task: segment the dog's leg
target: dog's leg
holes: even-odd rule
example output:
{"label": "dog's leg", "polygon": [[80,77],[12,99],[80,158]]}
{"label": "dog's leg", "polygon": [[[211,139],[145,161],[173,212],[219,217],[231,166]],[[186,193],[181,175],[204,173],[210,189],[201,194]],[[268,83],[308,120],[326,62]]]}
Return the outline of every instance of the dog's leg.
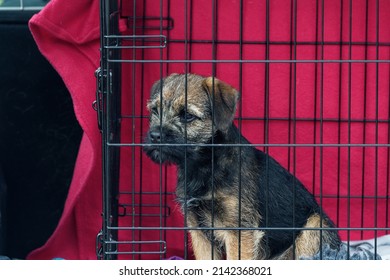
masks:
{"label": "dog's leg", "polygon": [[252,260],[256,259],[261,258],[261,254],[262,250],[261,245],[261,240],[264,234],[263,232],[259,231],[244,230],[239,233],[238,231],[234,230],[230,231],[226,230],[218,233],[219,238],[223,239],[225,244],[226,250],[226,255],[228,260],[239,260],[237,259],[246,260]]}
{"label": "dog's leg", "polygon": [[[321,232],[320,230],[304,230],[304,228],[297,238],[295,242],[295,259],[299,259],[304,256],[309,257],[313,256],[319,252],[321,243],[320,241],[322,237],[322,245],[325,245],[325,243],[332,244],[332,232],[325,230]],[[323,219],[321,223],[321,218],[319,214],[312,214],[308,219],[304,227],[307,228],[329,228],[329,224]]]}
{"label": "dog's leg", "polygon": [[207,238],[201,230],[190,230],[191,237],[192,241],[192,245],[195,257],[198,260],[209,260],[211,259],[216,260],[220,260],[221,258],[221,254],[217,247],[219,245],[215,244],[212,244]]}
{"label": "dog's leg", "polygon": [[293,249],[294,249],[292,245],[289,248],[279,255],[273,258],[273,259],[280,260],[293,260]]}

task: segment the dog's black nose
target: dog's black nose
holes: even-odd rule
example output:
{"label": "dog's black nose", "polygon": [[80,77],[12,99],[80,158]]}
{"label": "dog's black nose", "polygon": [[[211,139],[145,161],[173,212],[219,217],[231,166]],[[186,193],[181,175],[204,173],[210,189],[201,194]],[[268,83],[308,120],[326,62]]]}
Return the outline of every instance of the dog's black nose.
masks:
{"label": "dog's black nose", "polygon": [[161,141],[161,135],[160,131],[150,131],[149,133],[149,137],[152,143],[160,143]]}

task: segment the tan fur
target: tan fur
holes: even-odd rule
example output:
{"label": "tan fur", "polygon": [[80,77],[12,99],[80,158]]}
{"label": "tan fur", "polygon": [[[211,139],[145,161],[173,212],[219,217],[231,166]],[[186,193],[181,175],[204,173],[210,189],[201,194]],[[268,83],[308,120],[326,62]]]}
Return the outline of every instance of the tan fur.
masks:
{"label": "tan fur", "polygon": [[201,230],[191,230],[190,232],[192,241],[192,245],[195,257],[198,260],[210,260],[212,259],[217,260],[222,259],[221,254],[221,253],[217,248],[216,244],[212,244],[205,236],[202,232]]}
{"label": "tan fur", "polygon": [[[190,230],[191,242],[195,257],[198,260],[208,260],[212,259],[217,260],[222,258],[221,253],[217,245],[211,243],[200,229],[194,229]],[[197,224],[193,214],[190,213],[188,216],[188,226],[192,228],[197,228]]]}
{"label": "tan fur", "polygon": [[[296,254],[297,258],[304,256],[312,256],[318,252],[321,236],[321,230],[302,230],[295,242],[296,246]],[[309,217],[307,222],[305,228],[321,228],[321,219],[318,214],[314,214]],[[323,222],[322,227],[328,227]]]}
{"label": "tan fur", "polygon": [[[260,249],[261,240],[264,235],[263,231],[253,230],[232,230],[232,228],[242,227],[239,222],[238,217],[238,196],[229,196],[223,193],[217,191],[214,196],[214,199],[222,203],[226,209],[226,215],[223,216],[215,215],[213,220],[211,213],[206,213],[206,220],[217,229],[212,231],[217,244],[211,244],[211,243],[200,230],[191,230],[190,232],[192,240],[193,248],[196,259],[211,259],[211,246],[214,250],[214,259],[221,259],[221,254],[218,247],[224,246],[226,253],[226,258],[230,260],[238,260],[236,259],[249,260],[258,259],[261,255],[261,247]],[[190,226],[197,227],[196,223],[192,217],[188,217],[188,223]],[[245,214],[246,210],[242,209],[242,215],[250,216],[255,221],[259,220],[257,219],[255,214]],[[222,229],[226,227],[231,229],[225,230]],[[211,193],[209,198],[211,199]]]}
{"label": "tan fur", "polygon": [[229,260],[239,260],[237,259],[246,260],[253,260],[258,259],[258,247],[257,247],[263,236],[263,234],[258,234],[258,231],[248,230],[223,230],[215,232],[218,239],[222,241],[225,245],[226,249],[226,258]]}
{"label": "tan fur", "polygon": [[[285,260],[290,259],[299,259],[303,257],[309,257],[315,255],[319,250],[320,241],[321,237],[321,231],[312,229],[308,230],[303,229],[296,239],[294,245],[289,248],[281,255],[277,258]],[[328,226],[323,220],[321,226],[321,219],[319,214],[312,214],[308,219],[304,227],[307,228],[327,228]],[[326,237],[326,233],[323,233],[323,243],[327,242],[324,238]]]}

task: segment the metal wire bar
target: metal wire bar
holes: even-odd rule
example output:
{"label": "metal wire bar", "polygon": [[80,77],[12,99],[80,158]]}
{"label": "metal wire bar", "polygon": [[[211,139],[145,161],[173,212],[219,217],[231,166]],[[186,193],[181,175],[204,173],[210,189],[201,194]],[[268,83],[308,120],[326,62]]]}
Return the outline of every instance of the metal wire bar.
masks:
{"label": "metal wire bar", "polygon": [[330,228],[312,227],[308,228],[302,227],[247,227],[243,228],[231,227],[176,227],[168,226],[163,228],[156,226],[155,227],[151,226],[152,227],[110,227],[107,229],[114,230],[126,230],[130,231],[135,230],[146,230],[150,231],[161,230],[166,230],[171,231],[175,230],[179,231],[188,230],[195,230],[202,231],[206,230],[213,231],[221,230],[234,231],[259,231],[263,230],[284,231],[302,231],[300,230],[309,231],[360,231],[384,231],[389,229],[386,227],[344,227]]}
{"label": "metal wire bar", "polygon": [[192,59],[194,60],[177,59],[173,60],[169,59],[141,60],[135,59],[131,60],[127,59],[109,59],[106,61],[114,63],[148,63],[167,64],[180,63],[178,64],[191,63],[195,64],[198,63],[212,64],[223,63],[234,63],[238,64],[253,63],[259,64],[260,63],[272,64],[281,63],[289,64],[293,63],[390,63],[390,59],[382,59],[378,60],[374,59],[346,59],[342,60],[332,59],[316,60],[304,59],[306,60],[298,59],[294,60],[274,59],[270,60],[264,59],[247,59],[243,60],[235,59]]}
{"label": "metal wire bar", "polygon": [[[373,148],[380,147],[390,147],[390,144],[386,143],[355,144],[355,143],[348,144],[326,143],[313,144],[307,143],[294,143],[290,144],[284,143],[272,143],[264,144],[266,143],[234,144],[204,144],[198,143],[196,144],[192,143],[182,144],[178,143],[173,146],[180,147],[239,147],[288,147],[332,147],[350,147],[348,148],[357,147],[369,147]],[[106,145],[116,147],[130,147],[137,146],[141,147],[145,146],[150,145],[161,147],[168,146],[172,146],[172,144],[163,144],[165,143],[157,144],[131,143],[121,143],[107,142]]]}

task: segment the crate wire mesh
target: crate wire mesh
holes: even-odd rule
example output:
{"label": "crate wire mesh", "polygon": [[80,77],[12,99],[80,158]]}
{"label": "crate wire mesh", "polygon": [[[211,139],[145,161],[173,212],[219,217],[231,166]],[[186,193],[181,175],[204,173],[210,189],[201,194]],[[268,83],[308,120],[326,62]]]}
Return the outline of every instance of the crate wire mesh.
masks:
{"label": "crate wire mesh", "polygon": [[258,148],[272,155],[287,169],[301,180],[336,224],[341,237],[346,242],[371,238],[375,238],[389,233],[390,149],[390,111],[389,86],[390,38],[387,19],[390,12],[390,2],[382,0],[277,1],[161,0],[127,0],[117,1],[101,0],[101,66],[97,71],[97,99],[94,105],[98,113],[99,126],[102,132],[103,162],[103,226],[97,238],[97,257],[104,259],[163,259],[177,255],[186,259],[192,258],[188,226],[175,201],[175,167],[153,164],[142,152],[143,140],[148,127],[148,115],[146,105],[152,83],[172,73],[193,73],[217,77],[233,85],[242,94],[235,122],[241,132]]}

